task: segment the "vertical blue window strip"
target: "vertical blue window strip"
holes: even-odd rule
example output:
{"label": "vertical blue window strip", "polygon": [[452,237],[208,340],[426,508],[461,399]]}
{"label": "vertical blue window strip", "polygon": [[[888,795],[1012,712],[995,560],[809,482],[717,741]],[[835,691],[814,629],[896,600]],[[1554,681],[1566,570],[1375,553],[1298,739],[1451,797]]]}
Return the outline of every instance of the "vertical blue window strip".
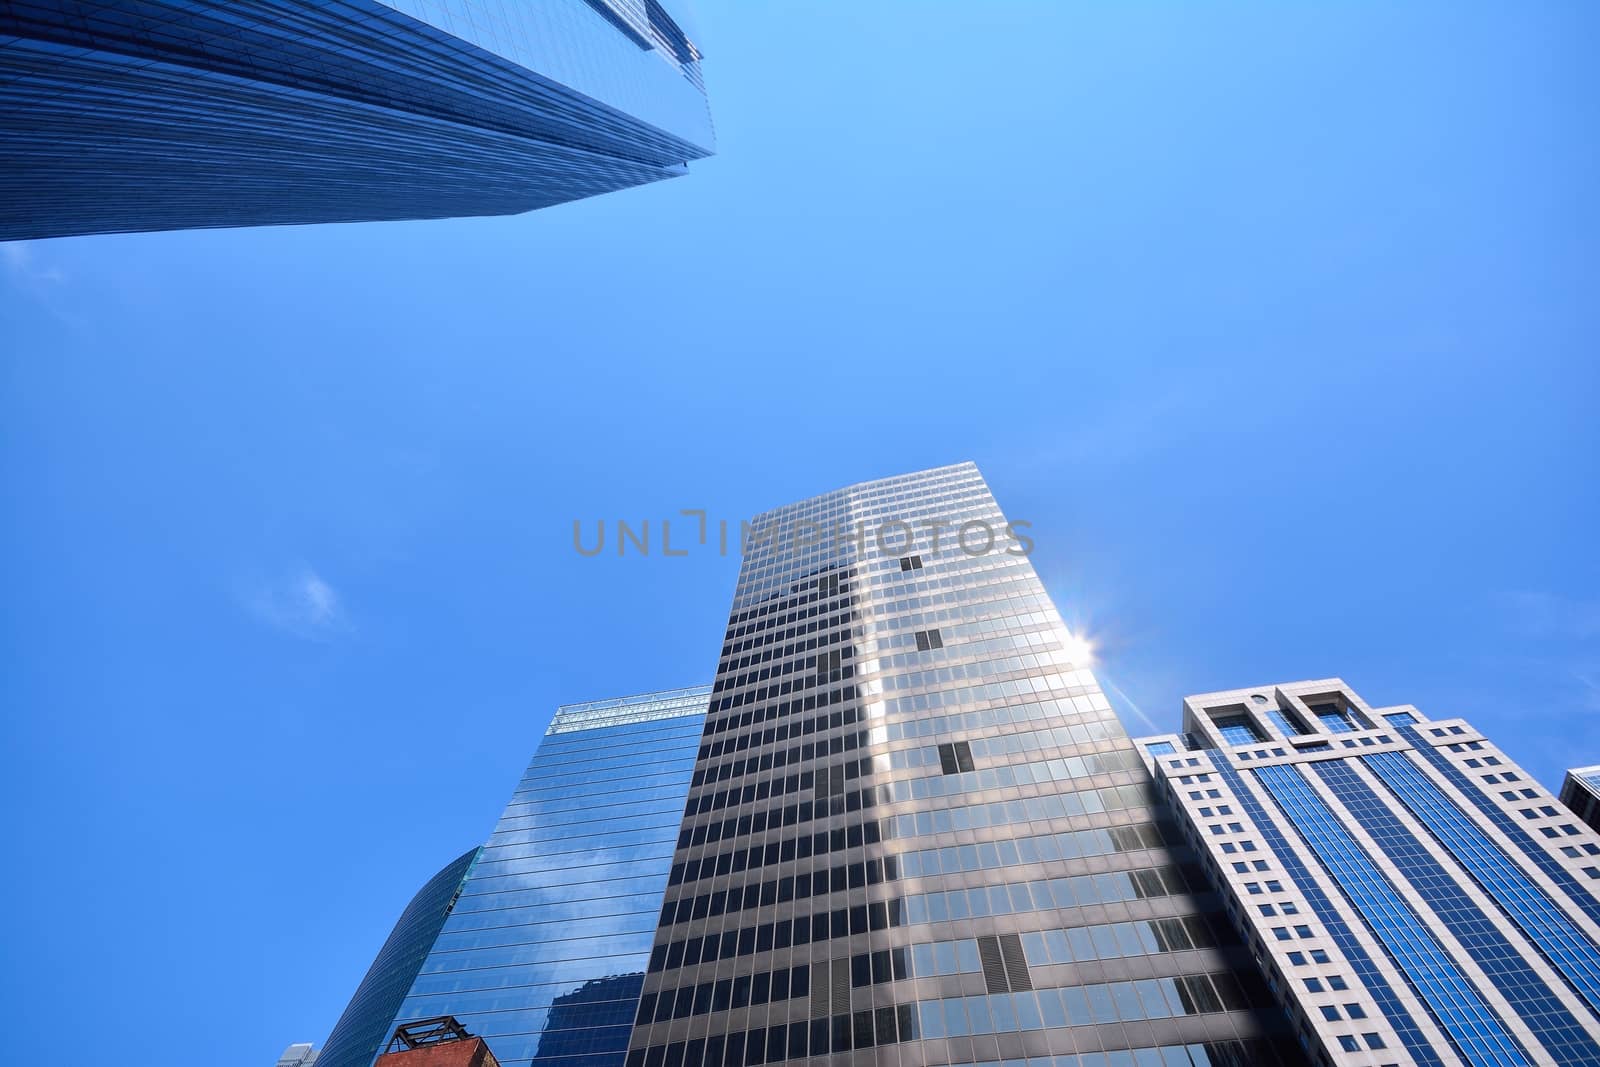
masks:
{"label": "vertical blue window strip", "polygon": [[1302,735],[1305,731],[1282,710],[1277,708],[1273,708],[1265,711],[1266,717],[1287,737]]}
{"label": "vertical blue window strip", "polygon": [[1575,905],[1595,923],[1600,924],[1600,902],[1541,846],[1436,749],[1421,738],[1417,727],[1400,727],[1399,731],[1415,748],[1417,752],[1437,769],[1503,833],[1513,842],[1548,876],[1567,894]]}
{"label": "vertical blue window strip", "polygon": [[1443,1067],[1444,1061],[1434,1049],[1392,987],[1345,922],[1341,913],[1323,892],[1281,831],[1275,816],[1269,815],[1257,799],[1255,793],[1231,766],[1217,765],[1218,775],[1228,783],[1244,809],[1321,921],[1327,928],[1357,975],[1418,1065],[1422,1067]]}
{"label": "vertical blue window strip", "polygon": [[1482,889],[1531,940],[1551,964],[1600,1017],[1600,948],[1474,823],[1401,752],[1387,752],[1362,758],[1364,762],[1473,877]]}
{"label": "vertical blue window strip", "polygon": [[1531,966],[1443,866],[1434,859],[1415,835],[1346,761],[1328,761],[1311,765],[1404,877],[1463,946],[1559,1064],[1579,1065],[1600,1063],[1600,1047]]}
{"label": "vertical blue window strip", "polygon": [[1403,892],[1386,877],[1294,766],[1259,767],[1254,773],[1354,907],[1356,911],[1470,1063],[1504,1067],[1534,1063],[1411,907],[1404,902]]}

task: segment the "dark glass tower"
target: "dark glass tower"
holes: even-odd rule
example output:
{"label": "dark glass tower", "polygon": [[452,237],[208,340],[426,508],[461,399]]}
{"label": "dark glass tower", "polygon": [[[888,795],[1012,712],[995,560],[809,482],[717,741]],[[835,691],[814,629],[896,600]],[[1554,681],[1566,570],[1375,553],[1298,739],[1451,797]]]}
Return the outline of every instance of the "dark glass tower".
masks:
{"label": "dark glass tower", "polygon": [[1270,1063],[1299,1055],[1186,846],[1162,815],[1143,764],[1101,692],[976,467],[965,464],[855,486],[760,515],[751,526],[628,1058],[628,1067],[744,1067],[808,1059],[840,1064],[941,1065],[1011,1062],[1069,1067]]}
{"label": "dark glass tower", "polygon": [[368,1067],[391,1034],[391,1021],[434,943],[481,849],[474,848],[452,862],[427,882],[408,905],[341,1016],[316,1060],[323,1067]]}
{"label": "dark glass tower", "polygon": [[325,0],[24,0],[0,5],[0,240],[125,231],[511,214],[680,175],[688,161],[710,155],[714,144],[695,47],[659,0]]}

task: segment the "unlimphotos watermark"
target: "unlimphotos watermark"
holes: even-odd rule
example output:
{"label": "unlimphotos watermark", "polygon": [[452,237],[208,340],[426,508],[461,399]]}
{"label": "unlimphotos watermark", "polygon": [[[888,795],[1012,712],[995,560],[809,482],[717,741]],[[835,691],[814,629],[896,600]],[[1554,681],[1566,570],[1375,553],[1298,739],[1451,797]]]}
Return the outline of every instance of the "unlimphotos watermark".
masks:
{"label": "unlimphotos watermark", "polygon": [[857,554],[865,554],[872,548],[885,555],[905,555],[925,549],[933,553],[953,544],[970,557],[998,553],[1025,557],[1033,551],[1034,539],[1022,531],[1032,528],[1030,522],[1015,519],[998,525],[984,519],[951,517],[919,518],[914,522],[892,519],[870,524],[864,521],[830,527],[807,520],[758,526],[748,521],[711,520],[704,509],[681,509],[677,517],[635,521],[598,519],[590,531],[581,519],[572,522],[572,546],[581,557],[598,557],[607,551],[609,530],[614,554],[650,556],[654,547],[662,557],[681,558],[702,547],[725,557],[733,550],[744,556],[777,549],[799,552],[822,546],[833,552],[853,543]]}

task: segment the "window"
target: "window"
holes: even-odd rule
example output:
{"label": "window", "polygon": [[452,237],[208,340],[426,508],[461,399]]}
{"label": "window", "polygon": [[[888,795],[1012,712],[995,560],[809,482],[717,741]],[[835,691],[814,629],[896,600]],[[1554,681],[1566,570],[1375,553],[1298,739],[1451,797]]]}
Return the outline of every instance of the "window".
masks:
{"label": "window", "polygon": [[1320,1011],[1323,1018],[1327,1021],[1338,1021],[1341,1017],[1337,1007],[1330,1005],[1325,1005],[1320,1007]]}
{"label": "window", "polygon": [[941,634],[938,629],[922,631],[916,631],[914,637],[918,651],[938,650],[944,647]]}
{"label": "window", "polygon": [[1364,1040],[1369,1048],[1376,1050],[1385,1048],[1386,1046],[1380,1034],[1372,1032],[1362,1034]]}
{"label": "window", "polygon": [[900,558],[899,562],[901,571],[906,572],[923,569],[923,564],[920,555],[913,555]]}
{"label": "window", "polygon": [[1350,1052],[1354,1052],[1359,1051],[1359,1046],[1355,1038],[1349,1035],[1339,1035],[1338,1041],[1342,1050]]}
{"label": "window", "polygon": [[1232,745],[1250,744],[1266,740],[1255,724],[1248,719],[1240,716],[1216,720],[1216,726],[1225,743]]}
{"label": "window", "polygon": [[1342,976],[1336,975],[1331,975],[1327,977],[1327,982],[1330,988],[1337,991],[1347,990],[1348,986],[1346,981]]}
{"label": "window", "polygon": [[1353,733],[1358,727],[1349,712],[1335,704],[1323,704],[1313,705],[1309,708],[1329,733]]}
{"label": "window", "polygon": [[941,743],[937,746],[942,773],[948,775],[974,771],[974,765],[970,744],[964,740],[955,742]]}
{"label": "window", "polygon": [[1364,1009],[1359,1003],[1350,1003],[1343,1006],[1349,1018],[1354,1019],[1363,1019],[1367,1017]]}
{"label": "window", "polygon": [[1268,719],[1287,737],[1291,737],[1303,734],[1305,731],[1298,722],[1290,718],[1285,712],[1275,708],[1264,711]]}

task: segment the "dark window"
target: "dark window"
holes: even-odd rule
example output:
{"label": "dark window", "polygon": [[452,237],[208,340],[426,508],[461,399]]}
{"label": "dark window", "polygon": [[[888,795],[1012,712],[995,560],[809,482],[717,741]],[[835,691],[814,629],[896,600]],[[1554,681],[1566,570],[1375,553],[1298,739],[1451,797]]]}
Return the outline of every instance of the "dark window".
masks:
{"label": "dark window", "polygon": [[865,1010],[854,1013],[854,1044],[857,1049],[864,1049],[873,1047],[873,1011]]}
{"label": "dark window", "polygon": [[974,763],[969,743],[965,741],[939,743],[938,750],[942,772],[946,775],[974,771]]}

